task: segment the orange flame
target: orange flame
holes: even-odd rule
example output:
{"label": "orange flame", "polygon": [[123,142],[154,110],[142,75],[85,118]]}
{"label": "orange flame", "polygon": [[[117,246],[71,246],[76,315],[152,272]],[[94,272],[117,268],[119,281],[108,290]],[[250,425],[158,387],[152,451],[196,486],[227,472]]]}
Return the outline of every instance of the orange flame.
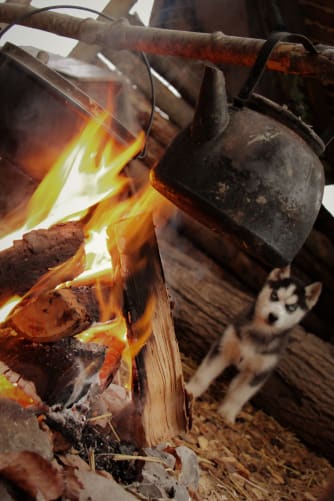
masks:
{"label": "orange flame", "polygon": [[11,399],[16,401],[20,403],[23,407],[27,407],[33,405],[34,401],[32,397],[28,396],[25,392],[16,385],[8,380],[4,375],[0,374],[0,393],[1,397]]}
{"label": "orange flame", "polygon": [[[20,228],[8,234],[0,243],[0,249],[12,245],[13,240],[21,238],[24,233],[33,229],[46,228],[57,223],[85,218],[84,234],[85,232],[84,253],[82,248],[67,262],[44,275],[27,295],[38,294],[43,290],[85,284],[94,284],[100,308],[100,322],[76,336],[83,342],[93,342],[105,345],[108,349],[106,359],[100,373],[100,379],[105,382],[121,357],[127,373],[124,384],[127,389],[131,388],[133,358],[136,356],[151,334],[151,319],[154,312],[154,298],[148,301],[144,315],[136,322],[134,339],[129,340],[127,334],[128,327],[122,311],[123,288],[121,266],[119,255],[123,245],[131,249],[138,249],[150,237],[152,229],[151,212],[155,211],[159,218],[168,219],[171,207],[151,186],[145,186],[135,195],[131,194],[130,180],[122,172],[125,166],[143,146],[144,134],[140,133],[133,143],[125,145],[110,140],[102,126],[107,117],[103,115],[99,121],[92,121],[78,138],[62,153],[54,166],[41,182],[29,202],[25,224]],[[121,220],[122,237],[116,242],[114,229]],[[9,309],[8,303],[0,311],[0,319],[5,319]],[[69,276],[69,269],[72,273],[70,282],[59,278]],[[104,284],[108,284],[108,294],[105,295]],[[4,388],[0,383],[0,395]],[[16,296],[16,303],[20,300]]]}
{"label": "orange flame", "polygon": [[141,132],[131,145],[121,145],[105,138],[107,133],[103,126],[108,114],[104,113],[99,120],[91,120],[78,139],[73,141],[63,152],[54,166],[44,178],[35,191],[29,202],[25,224],[2,239],[0,243],[0,250],[11,246],[14,240],[22,238],[23,234],[34,229],[47,228],[57,223],[81,219],[87,212],[89,208],[111,196],[117,196],[128,182],[126,178],[119,175],[124,166],[139,152],[142,147],[145,135]]}

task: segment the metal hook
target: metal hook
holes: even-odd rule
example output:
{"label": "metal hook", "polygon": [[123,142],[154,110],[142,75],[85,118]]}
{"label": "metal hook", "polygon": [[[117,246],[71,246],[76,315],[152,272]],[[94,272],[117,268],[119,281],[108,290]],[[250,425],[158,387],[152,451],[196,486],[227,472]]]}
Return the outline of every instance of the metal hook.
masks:
{"label": "metal hook", "polygon": [[312,54],[318,54],[317,48],[313,44],[306,36],[287,32],[273,32],[268,38],[261,48],[247,79],[241,89],[238,96],[234,98],[234,106],[241,108],[246,104],[264,72],[266,67],[266,63],[278,42],[283,41],[299,42]]}

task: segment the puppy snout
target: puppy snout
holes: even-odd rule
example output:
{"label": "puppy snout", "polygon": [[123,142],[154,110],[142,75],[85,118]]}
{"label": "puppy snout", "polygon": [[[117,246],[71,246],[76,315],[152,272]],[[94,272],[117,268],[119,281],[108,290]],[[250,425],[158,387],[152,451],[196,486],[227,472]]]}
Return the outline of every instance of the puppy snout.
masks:
{"label": "puppy snout", "polygon": [[270,312],[268,316],[268,322],[271,326],[272,325],[278,320],[278,316],[275,314],[271,312]]}

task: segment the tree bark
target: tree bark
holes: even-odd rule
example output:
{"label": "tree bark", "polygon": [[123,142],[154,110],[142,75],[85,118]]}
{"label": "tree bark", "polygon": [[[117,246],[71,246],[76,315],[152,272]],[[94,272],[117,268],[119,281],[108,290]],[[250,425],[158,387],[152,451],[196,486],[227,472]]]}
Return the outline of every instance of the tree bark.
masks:
{"label": "tree bark", "polygon": [[[95,44],[115,49],[127,49],[162,55],[176,55],[189,58],[210,61],[217,64],[229,64],[249,66],[253,65],[257,55],[264,42],[263,40],[230,36],[219,33],[209,34],[131,26],[121,20],[109,23],[89,19],[83,20],[74,17],[52,12],[43,12],[27,18],[20,17],[36,10],[29,7],[7,4],[0,4],[0,21],[9,23],[15,21],[20,24],[52,32],[67,37],[74,38],[89,44]],[[330,47],[322,46],[318,55],[308,54],[300,44],[280,43],[270,57],[267,63],[267,68],[276,71],[313,77],[330,82],[334,82],[334,50]]]}

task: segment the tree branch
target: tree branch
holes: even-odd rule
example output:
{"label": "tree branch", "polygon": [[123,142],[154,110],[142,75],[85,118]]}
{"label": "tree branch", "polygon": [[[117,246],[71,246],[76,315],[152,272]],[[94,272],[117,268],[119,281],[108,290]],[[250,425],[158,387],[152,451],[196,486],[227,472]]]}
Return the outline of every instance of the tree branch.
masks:
{"label": "tree branch", "polygon": [[[83,20],[75,17],[53,12],[43,12],[18,23],[27,26],[47,31],[84,42],[114,49],[126,49],[154,54],[182,56],[187,58],[210,61],[216,64],[230,64],[248,66],[252,66],[264,40],[228,36],[219,32],[211,34],[135,26],[129,25],[124,19],[111,22],[96,21],[91,19]],[[319,55],[310,55],[300,44],[279,43],[273,52],[267,63],[267,68],[273,70],[285,73],[294,74],[316,78],[328,82],[334,82],[334,47],[319,46]],[[11,4],[0,4],[0,22],[10,23],[17,20],[23,15],[36,10],[30,7]]]}

